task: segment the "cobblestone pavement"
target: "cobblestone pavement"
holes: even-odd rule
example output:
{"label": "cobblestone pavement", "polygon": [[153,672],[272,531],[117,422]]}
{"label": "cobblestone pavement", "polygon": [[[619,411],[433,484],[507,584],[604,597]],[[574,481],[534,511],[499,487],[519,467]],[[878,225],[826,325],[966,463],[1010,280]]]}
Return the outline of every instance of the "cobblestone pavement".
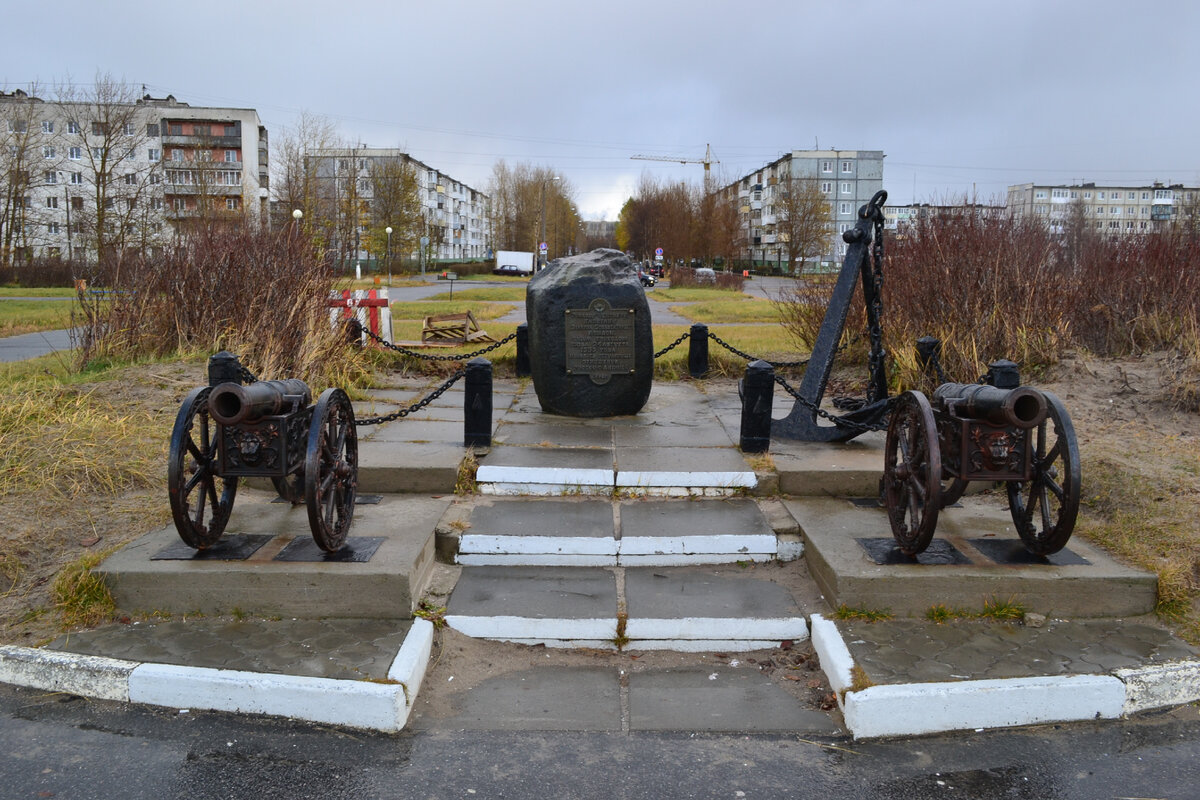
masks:
{"label": "cobblestone pavement", "polygon": [[920,620],[858,621],[837,621],[837,625],[856,664],[863,669],[869,679],[876,684],[894,684],[1080,674],[1106,674],[1115,669],[1193,658],[1197,652],[1164,630],[1148,624],[1116,619],[1073,621],[1049,620],[1041,627],[995,621],[963,620],[938,624]]}
{"label": "cobblestone pavement", "polygon": [[184,620],[133,622],[62,636],[48,648],[133,661],[319,677],[348,680],[384,678],[411,625],[412,620],[284,620],[203,618]]}

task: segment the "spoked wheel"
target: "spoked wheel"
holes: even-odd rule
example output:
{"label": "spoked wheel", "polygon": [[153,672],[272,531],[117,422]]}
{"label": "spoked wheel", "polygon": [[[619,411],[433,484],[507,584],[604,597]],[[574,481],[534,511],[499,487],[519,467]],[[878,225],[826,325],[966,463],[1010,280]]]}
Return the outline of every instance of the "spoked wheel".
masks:
{"label": "spoked wheel", "polygon": [[1049,555],[1061,550],[1071,536],[1079,509],[1081,476],[1078,446],[1071,420],[1061,400],[1051,393],[1044,392],[1048,407],[1048,417],[1037,429],[1033,437],[1032,480],[1022,482],[1014,481],[1006,482],[1010,509],[1018,534],[1029,551],[1037,555]]}
{"label": "spoked wheel", "polygon": [[318,546],[326,552],[335,552],[344,545],[353,516],[357,484],[357,470],[358,450],[353,408],[347,395],[341,389],[331,388],[323,392],[314,408],[307,449],[304,473],[306,501],[312,535]]}
{"label": "spoked wheel", "polygon": [[271,481],[280,498],[284,499],[293,505],[298,505],[305,502],[305,486],[303,470],[298,470],[284,478],[272,477]]}
{"label": "spoked wheel", "polygon": [[941,458],[933,412],[927,399],[920,391],[909,391],[900,396],[893,410],[886,438],[883,489],[884,500],[892,530],[901,551],[907,555],[914,556],[924,551],[931,542],[941,507]]}
{"label": "spoked wheel", "polygon": [[236,493],[238,477],[223,478],[217,475],[217,436],[220,428],[209,416],[207,403],[210,387],[199,387],[191,392],[183,401],[172,431],[168,463],[168,484],[170,504],[174,521],[181,538],[188,545],[197,549],[205,549],[219,540],[229,519]]}

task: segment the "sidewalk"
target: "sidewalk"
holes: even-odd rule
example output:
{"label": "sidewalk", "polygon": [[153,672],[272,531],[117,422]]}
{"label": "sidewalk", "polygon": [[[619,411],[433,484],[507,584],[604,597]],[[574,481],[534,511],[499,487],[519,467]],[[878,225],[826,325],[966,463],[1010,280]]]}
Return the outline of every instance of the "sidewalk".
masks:
{"label": "sidewalk", "polygon": [[[379,504],[360,506],[352,535],[384,539],[369,562],[292,565],[275,554],[308,534],[302,525],[284,524],[265,493],[240,495],[227,535],[269,534],[260,554],[241,562],[158,560],[163,594],[187,597],[167,621],[149,617],[62,638],[43,650],[0,648],[0,681],[129,701],[276,714],[358,727],[577,730],[778,731],[863,738],[1119,716],[1200,699],[1200,664],[1196,652],[1158,626],[1142,596],[1100,589],[1090,595],[1088,614],[1062,614],[1051,596],[1027,587],[1060,584],[1079,594],[1092,580],[1153,581],[1109,560],[1077,534],[1065,551],[1086,563],[1004,563],[969,542],[975,535],[1004,539],[1004,501],[993,495],[948,512],[939,534],[967,563],[882,563],[863,541],[877,537],[882,511],[851,499],[871,496],[882,464],[882,437],[870,436],[842,446],[773,442],[770,459],[745,460],[736,449],[740,410],[733,381],[655,385],[647,410],[634,417],[580,421],[542,414],[529,384],[513,381],[495,385],[493,448],[478,454],[478,493],[454,497],[462,459],[462,393],[457,386],[416,415],[361,431],[360,491],[382,494]],[[939,601],[977,612],[1001,587],[1037,615],[1024,623],[958,618],[939,624],[925,620],[923,611]],[[161,610],[147,584],[123,601],[116,562],[158,554],[174,535],[170,527],[142,539],[109,565],[122,613]],[[373,564],[390,564],[403,586],[380,619],[381,593],[352,587]],[[415,401],[425,384],[399,381],[358,413],[384,413]],[[874,623],[837,612],[843,602],[864,613],[889,608],[895,617]],[[421,595],[433,620],[405,619]],[[788,410],[777,395],[775,417]]]}

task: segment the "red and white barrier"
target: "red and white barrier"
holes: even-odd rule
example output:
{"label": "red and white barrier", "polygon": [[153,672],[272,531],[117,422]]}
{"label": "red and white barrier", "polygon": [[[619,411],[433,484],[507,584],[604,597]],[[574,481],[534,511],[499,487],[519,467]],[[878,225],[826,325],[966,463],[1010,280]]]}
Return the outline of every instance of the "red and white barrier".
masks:
{"label": "red and white barrier", "polygon": [[[369,331],[389,343],[394,343],[388,288],[366,290],[344,290],[339,293],[334,291],[328,301],[331,325],[337,326],[340,320],[357,319],[365,331]],[[365,332],[362,336],[363,344],[368,343]]]}

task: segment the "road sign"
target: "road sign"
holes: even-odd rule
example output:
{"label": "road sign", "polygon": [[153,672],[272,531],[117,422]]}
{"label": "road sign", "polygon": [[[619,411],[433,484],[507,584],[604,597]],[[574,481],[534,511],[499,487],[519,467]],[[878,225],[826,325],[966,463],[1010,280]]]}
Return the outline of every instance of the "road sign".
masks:
{"label": "road sign", "polygon": [[661,247],[657,248],[656,247],[655,254],[656,258],[660,258],[662,257],[664,253],[663,249]]}
{"label": "road sign", "polygon": [[543,253],[547,252],[548,247],[546,242],[542,242],[539,246],[539,250]]}

